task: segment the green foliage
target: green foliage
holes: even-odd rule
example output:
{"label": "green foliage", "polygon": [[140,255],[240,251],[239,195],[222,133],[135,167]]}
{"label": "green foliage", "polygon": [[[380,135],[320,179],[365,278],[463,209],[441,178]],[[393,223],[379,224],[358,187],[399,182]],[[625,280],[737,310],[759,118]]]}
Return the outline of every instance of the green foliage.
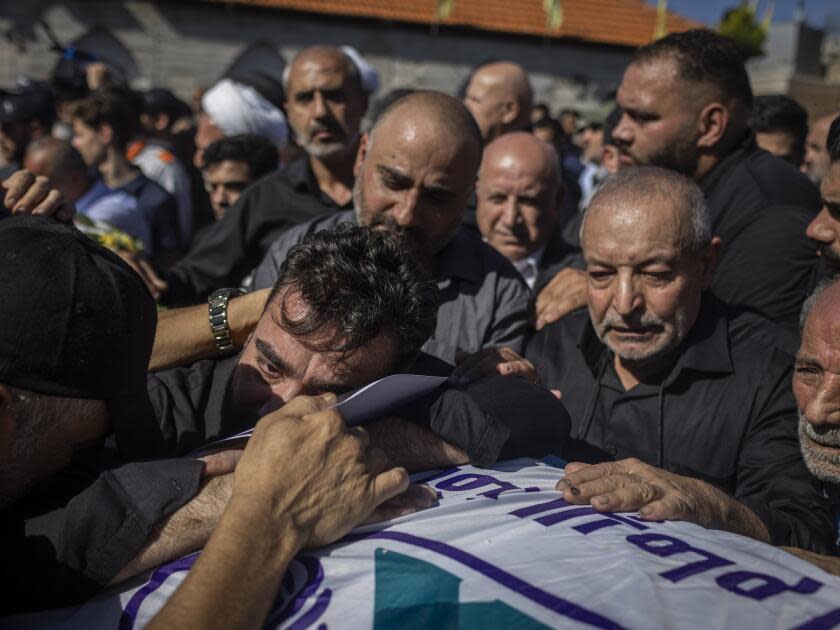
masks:
{"label": "green foliage", "polygon": [[728,37],[735,41],[742,53],[744,60],[749,58],[763,55],[763,46],[767,37],[767,26],[759,22],[756,15],[756,5],[743,3],[740,6],[727,10],[723,15],[717,31],[722,35]]}

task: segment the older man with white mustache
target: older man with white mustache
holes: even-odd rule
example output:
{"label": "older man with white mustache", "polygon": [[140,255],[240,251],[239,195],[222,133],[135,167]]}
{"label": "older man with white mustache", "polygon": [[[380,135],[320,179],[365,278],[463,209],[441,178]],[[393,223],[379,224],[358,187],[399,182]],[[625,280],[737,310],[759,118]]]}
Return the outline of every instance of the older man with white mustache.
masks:
{"label": "older man with white mustache", "polygon": [[[826,492],[832,503],[836,520],[840,513],[840,315],[840,279],[835,278],[819,285],[804,304],[801,317],[801,344],[796,357],[793,379],[793,389],[799,413],[799,434],[801,451],[805,462],[811,473],[826,485]],[[840,574],[840,558],[809,553],[798,549],[788,550],[834,573]]]}
{"label": "older man with white mustache", "polygon": [[588,312],[582,309],[542,329],[528,344],[526,352],[548,387],[561,390],[572,424],[575,446],[562,454],[570,463],[557,487],[565,501],[609,512],[638,510],[642,520],[680,519],[745,535],[774,544],[806,548],[823,553],[832,550],[834,539],[830,507],[819,482],[808,473],[798,449],[796,406],[790,386],[792,343],[782,352],[780,330],[768,321],[736,313],[709,291],[722,242],[712,235],[707,206],[699,187],[685,176],[656,167],[640,167],[617,173],[594,197],[584,219],[580,238],[586,264]]}

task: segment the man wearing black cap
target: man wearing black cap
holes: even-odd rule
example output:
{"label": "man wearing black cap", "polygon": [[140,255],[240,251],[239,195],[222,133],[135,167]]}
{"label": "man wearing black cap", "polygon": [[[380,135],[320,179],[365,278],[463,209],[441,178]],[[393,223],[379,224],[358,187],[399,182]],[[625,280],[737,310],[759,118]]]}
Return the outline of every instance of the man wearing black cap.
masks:
{"label": "man wearing black cap", "polygon": [[[226,396],[227,388],[214,389],[214,381],[201,385],[210,397],[198,396],[196,382],[173,374],[148,387],[158,406],[152,412],[145,378],[155,327],[155,306],[139,278],[117,258],[72,229],[42,218],[23,216],[0,220],[0,284],[11,289],[0,308],[0,503],[3,507],[0,537],[4,561],[0,574],[0,586],[8,595],[2,613],[74,604],[105,586],[203,546],[232,495],[231,472],[239,456],[228,451],[202,458],[143,461],[154,456],[185,454],[211,436],[224,436],[225,417],[202,412]],[[312,352],[305,332],[311,317],[298,318],[303,302],[279,289],[281,320],[294,329],[294,338],[278,344],[278,338],[291,334],[275,322],[275,309],[270,308],[235,368],[232,392],[242,394],[238,410],[254,409],[253,421],[299,393],[360,386],[363,379],[382,377],[408,349],[405,343],[391,343],[392,333],[377,334],[350,356],[356,367],[330,361],[330,351]],[[563,437],[569,425],[550,394],[529,389],[528,403],[552,406],[551,413],[530,415],[552,419],[546,433],[530,430],[527,421],[508,427],[495,418],[515,400],[518,407],[534,411],[514,396],[502,402],[497,383],[475,385],[498,415],[456,390],[444,390],[439,398],[417,407],[414,416],[447,426],[464,440],[463,451],[437,439],[440,456],[490,461],[522,448],[532,434],[541,447]],[[420,426],[413,430],[406,420],[388,419],[372,432],[372,443],[380,445],[391,461],[416,462],[421,434],[435,438]],[[341,242],[396,241],[390,234],[356,228]],[[198,366],[182,375],[225,372],[221,366]],[[418,283],[408,267],[391,284]],[[403,250],[385,242],[382,246],[411,264]],[[296,375],[302,353],[309,352],[302,379]],[[414,330],[414,353],[424,337]],[[291,453],[282,461],[296,470]],[[331,250],[326,234],[320,247]],[[307,278],[303,258],[299,278]],[[423,312],[434,313],[430,303]]]}
{"label": "man wearing black cap", "polygon": [[[0,544],[3,559],[0,582],[4,594],[0,614],[67,605],[86,599],[108,583],[200,547],[214,527],[232,492],[229,476],[239,456],[223,452],[198,459],[187,458],[148,460],[166,451],[165,439],[150,410],[146,389],[146,372],[156,324],[155,305],[140,279],[121,260],[74,229],[42,217],[22,216],[0,220],[0,284],[8,290],[0,306]],[[250,458],[273,471],[267,478],[274,478],[279,460],[297,470],[349,431],[334,421],[306,439],[285,445],[278,459],[276,443],[270,459]],[[347,530],[387,495],[361,506],[342,505]],[[271,425],[302,419],[300,399],[267,419]],[[362,459],[364,469],[375,475],[388,469],[382,455]],[[167,556],[140,550],[148,540],[168,539]],[[348,480],[360,473],[358,457],[338,462]],[[407,482],[404,471],[394,477],[389,496],[402,491]],[[324,496],[300,497],[311,506],[336,499]],[[427,503],[429,498],[413,494],[408,503]],[[128,564],[133,571],[119,573]],[[283,492],[279,480],[275,492]]]}
{"label": "man wearing black cap", "polygon": [[[3,567],[0,579],[10,608],[23,609],[65,604],[89,596],[113,577],[151,533],[153,525],[191,499],[199,490],[204,465],[196,460],[171,460],[121,465],[130,459],[154,456],[157,446],[151,418],[142,413],[148,407],[145,376],[156,324],[155,305],[139,278],[115,256],[74,229],[40,217],[20,216],[0,221],[0,284],[5,288],[0,313],[0,502],[4,507],[2,522]],[[103,506],[121,504],[123,511],[107,513]]]}
{"label": "man wearing black cap", "polygon": [[0,94],[0,152],[7,165],[0,167],[0,181],[7,179],[13,172],[19,169],[27,146],[33,140],[49,134],[55,116],[51,91],[45,83],[27,82],[13,90]]}

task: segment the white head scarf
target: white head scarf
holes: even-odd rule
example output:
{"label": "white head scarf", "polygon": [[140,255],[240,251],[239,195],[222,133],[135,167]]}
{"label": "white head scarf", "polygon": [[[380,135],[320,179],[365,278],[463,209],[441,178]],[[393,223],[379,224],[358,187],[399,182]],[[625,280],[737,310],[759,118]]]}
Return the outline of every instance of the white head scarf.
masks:
{"label": "white head scarf", "polygon": [[223,79],[206,92],[202,98],[202,106],[204,110],[227,136],[242,134],[253,134],[266,137],[279,148],[285,147],[288,139],[288,126],[283,112],[272,104],[251,87],[228,79]]}
{"label": "white head scarf", "polygon": [[372,94],[379,88],[379,74],[360,54],[356,49],[350,46],[343,46],[339,49],[350,58],[359,70],[361,78],[362,88],[366,94]]}

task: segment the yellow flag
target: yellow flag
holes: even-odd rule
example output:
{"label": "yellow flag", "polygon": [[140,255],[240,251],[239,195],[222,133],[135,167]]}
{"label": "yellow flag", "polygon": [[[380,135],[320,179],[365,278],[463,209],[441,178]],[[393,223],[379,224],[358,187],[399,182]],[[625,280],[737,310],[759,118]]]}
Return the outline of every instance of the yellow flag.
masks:
{"label": "yellow flag", "polygon": [[658,0],[656,21],[653,34],[653,39],[656,40],[663,38],[668,34],[667,25],[667,0]]}
{"label": "yellow flag", "polygon": [[451,14],[454,8],[454,0],[438,0],[437,5],[437,9],[436,14],[438,20],[442,20],[448,18]]}
{"label": "yellow flag", "polygon": [[561,0],[544,0],[543,5],[547,15],[547,28],[551,30],[556,30],[560,28],[563,22],[563,12]]}
{"label": "yellow flag", "polygon": [[774,11],[774,3],[770,2],[765,10],[765,12],[761,24],[762,29],[767,33],[771,27]]}

